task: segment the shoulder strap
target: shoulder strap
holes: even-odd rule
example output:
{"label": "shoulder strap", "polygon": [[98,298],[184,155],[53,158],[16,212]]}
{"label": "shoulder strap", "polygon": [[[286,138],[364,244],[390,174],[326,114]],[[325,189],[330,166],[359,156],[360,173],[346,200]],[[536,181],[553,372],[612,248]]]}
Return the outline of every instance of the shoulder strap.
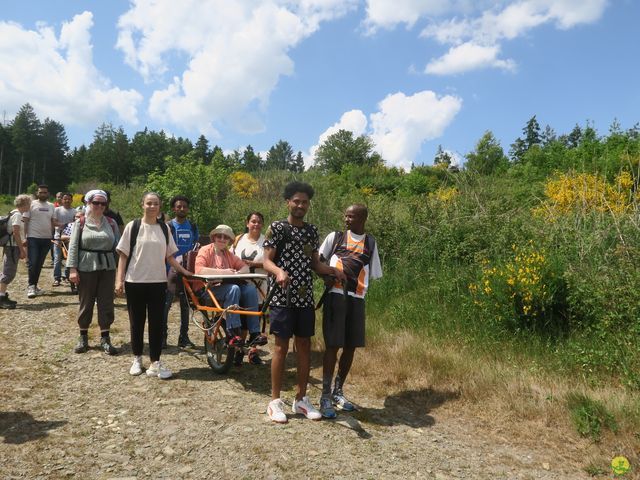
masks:
{"label": "shoulder strap", "polygon": [[166,223],[162,222],[159,222],[159,224],[162,230],[165,237],[166,245],[170,244],[169,243],[169,228]]}
{"label": "shoulder strap", "polygon": [[232,248],[235,250],[236,247],[242,237],[243,237],[244,233],[243,233],[236,236],[232,245]]}
{"label": "shoulder strap", "polygon": [[134,251],[135,246],[137,242],[137,236],[138,236],[141,224],[141,218],[136,218],[133,222],[132,228],[130,233],[130,237],[129,254],[127,258],[126,269],[125,267],[125,272],[128,270]]}
{"label": "shoulder strap", "polygon": [[368,251],[370,258],[373,256],[373,253],[375,249],[376,243],[375,238],[369,234],[365,234],[365,245]]}

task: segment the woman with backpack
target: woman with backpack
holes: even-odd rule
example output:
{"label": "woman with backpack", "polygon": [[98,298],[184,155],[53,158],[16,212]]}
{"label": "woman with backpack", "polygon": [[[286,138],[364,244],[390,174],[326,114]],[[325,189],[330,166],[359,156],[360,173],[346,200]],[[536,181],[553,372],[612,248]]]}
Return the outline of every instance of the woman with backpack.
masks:
{"label": "woman with backpack", "polygon": [[6,242],[2,242],[4,258],[0,275],[0,309],[16,309],[17,302],[10,299],[7,290],[8,285],[12,282],[15,277],[19,260],[26,258],[26,250],[25,246],[26,238],[24,232],[24,225],[22,219],[22,213],[28,211],[32,201],[32,197],[25,194],[17,196],[14,201],[16,209],[11,211],[6,221]]}
{"label": "woman with backpack", "polygon": [[89,350],[88,330],[92,322],[94,304],[97,304],[99,326],[101,333],[100,347],[107,355],[115,355],[119,352],[111,343],[110,328],[114,320],[114,293],[116,265],[115,247],[119,238],[119,230],[114,221],[104,215],[107,203],[107,194],[102,190],[91,190],[84,197],[86,208],[85,216],[75,221],[70,238],[67,262],[69,270],[69,280],[77,286],[79,298],[78,322],[80,334],[74,353],[85,353]]}
{"label": "woman with backpack", "polygon": [[172,256],[178,250],[172,235],[170,235],[166,224],[158,221],[161,204],[159,194],[147,191],[142,198],[143,217],[128,223],[117,246],[120,257],[116,279],[116,293],[121,294],[126,291],[127,305],[130,323],[131,343],[134,359],[129,374],[140,375],[143,370],[142,359],[144,330],[147,314],[149,323],[148,327],[150,366],[146,371],[147,375],[167,380],[173,373],[160,362],[163,338],[163,312],[166,298],[167,280],[166,262],[178,272],[186,276],[192,275]]}

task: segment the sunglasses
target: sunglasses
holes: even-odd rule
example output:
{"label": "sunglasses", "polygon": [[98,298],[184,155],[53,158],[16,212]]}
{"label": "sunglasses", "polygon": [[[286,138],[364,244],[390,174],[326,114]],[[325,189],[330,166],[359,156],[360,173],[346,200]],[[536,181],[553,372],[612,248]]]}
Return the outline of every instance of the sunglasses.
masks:
{"label": "sunglasses", "polygon": [[92,201],[92,205],[97,206],[102,206],[106,207],[107,203],[106,202]]}

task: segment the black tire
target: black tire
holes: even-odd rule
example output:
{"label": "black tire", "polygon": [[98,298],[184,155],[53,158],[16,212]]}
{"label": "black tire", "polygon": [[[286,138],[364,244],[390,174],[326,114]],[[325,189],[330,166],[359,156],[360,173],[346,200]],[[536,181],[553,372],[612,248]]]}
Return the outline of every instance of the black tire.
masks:
{"label": "black tire", "polygon": [[[219,374],[224,374],[228,372],[232,365],[234,360],[235,348],[227,345],[224,334],[220,334],[220,332],[216,335],[216,331],[212,331],[210,336],[208,332],[205,332],[204,339],[204,345],[207,361],[212,370]],[[207,316],[204,322],[205,328],[211,325],[211,323]]]}

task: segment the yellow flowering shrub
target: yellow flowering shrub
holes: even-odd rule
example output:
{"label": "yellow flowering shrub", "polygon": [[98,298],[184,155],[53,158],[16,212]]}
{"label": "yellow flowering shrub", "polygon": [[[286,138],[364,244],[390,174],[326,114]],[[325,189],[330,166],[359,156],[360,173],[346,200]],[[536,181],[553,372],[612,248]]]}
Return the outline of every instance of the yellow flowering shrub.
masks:
{"label": "yellow flowering shrub", "polygon": [[494,321],[514,324],[518,326],[532,326],[541,324],[549,313],[547,310],[553,302],[553,286],[554,279],[544,250],[535,248],[531,242],[525,246],[512,245],[512,251],[507,260],[494,266],[487,260],[483,261],[480,278],[477,282],[471,283],[468,288],[473,298],[474,304],[484,311]]}
{"label": "yellow flowering shrub", "polygon": [[84,194],[79,193],[75,193],[72,197],[72,205],[73,207],[77,207],[82,205],[82,201],[84,197]]}
{"label": "yellow flowering shrub", "polygon": [[242,198],[249,199],[256,195],[258,192],[258,181],[249,173],[241,171],[236,171],[229,176],[229,180],[233,193]]}
{"label": "yellow flowering shrub", "polygon": [[459,193],[455,187],[440,187],[435,191],[429,194],[429,197],[438,201],[445,204],[451,203],[455,199]]}
{"label": "yellow flowering shrub", "polygon": [[608,212],[618,215],[629,211],[632,207],[635,199],[632,190],[634,183],[632,175],[626,171],[621,171],[612,183],[608,182],[604,177],[597,174],[583,173],[565,173],[548,180],[545,185],[545,198],[540,206],[534,208],[534,214],[541,215],[553,220],[560,216],[575,212],[585,213],[596,212]]}

